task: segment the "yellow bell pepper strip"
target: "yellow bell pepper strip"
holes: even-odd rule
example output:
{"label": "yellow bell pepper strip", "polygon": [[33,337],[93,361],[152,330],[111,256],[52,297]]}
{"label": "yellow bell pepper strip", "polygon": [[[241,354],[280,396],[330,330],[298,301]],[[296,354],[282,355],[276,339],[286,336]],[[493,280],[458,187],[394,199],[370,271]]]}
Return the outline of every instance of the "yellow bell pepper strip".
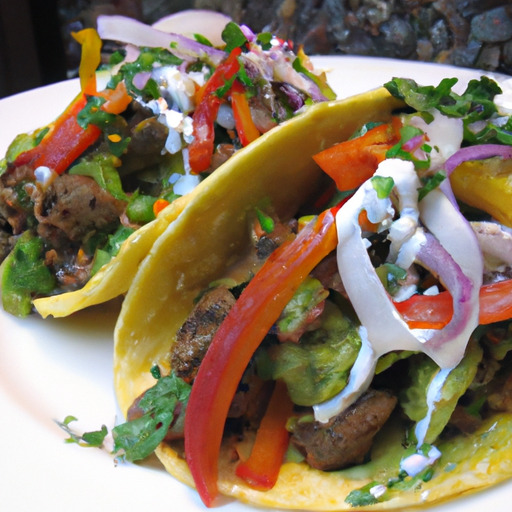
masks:
{"label": "yellow bell pepper strip", "polygon": [[327,255],[337,247],[337,236],[335,221],[335,208],[325,211],[301,230],[293,241],[286,242],[275,251],[247,286],[217,331],[200,367],[192,388],[185,419],[185,447],[186,459],[199,494],[206,506],[211,506],[218,494],[217,478],[218,474],[218,460],[225,421],[232,400],[242,375],[255,351],[307,275]]}
{"label": "yellow bell pepper strip", "polygon": [[101,50],[102,42],[96,30],[91,28],[87,28],[77,32],[72,32],[73,38],[81,44],[82,49],[79,70],[79,74],[81,89],[84,94],[93,95],[97,95],[96,71],[101,61]]}
{"label": "yellow bell pepper strip", "polygon": [[221,98],[215,93],[224,86],[237,74],[240,69],[238,57],[241,53],[241,48],[238,47],[233,49],[225,61],[219,65],[207,82],[198,92],[196,96],[198,103],[192,116],[193,122],[193,131],[194,139],[188,148],[189,154],[189,162],[192,173],[197,174],[206,170],[210,165],[214,149],[214,141],[215,135],[214,124],[221,101]]}
{"label": "yellow bell pepper strip", "polygon": [[456,197],[461,201],[469,205],[480,209],[486,212],[503,224],[512,227],[512,159],[505,159],[497,157],[483,160],[464,161],[452,173],[450,177],[451,186]]}
{"label": "yellow bell pepper strip", "polygon": [[274,389],[269,404],[257,432],[255,441],[248,459],[239,463],[236,469],[236,475],[244,480],[253,488],[265,491],[272,489],[277,481],[281,465],[289,443],[289,433],[286,428],[286,424],[293,411],[293,404],[289,398],[286,385],[281,381],[276,381]]}
{"label": "yellow bell pepper strip", "polygon": [[[434,329],[442,329],[450,320],[453,313],[452,299],[448,291],[444,291],[435,296],[415,295],[404,301],[394,304],[398,311],[411,328]],[[479,324],[484,325],[511,319],[512,315],[512,279],[482,286],[479,295],[480,310],[479,315]]]}
{"label": "yellow bell pepper strip", "polygon": [[244,87],[236,79],[231,89],[231,96],[232,106],[235,122],[235,127],[241,143],[244,147],[256,139],[261,135],[253,120]]}
{"label": "yellow bell pepper strip", "polygon": [[399,118],[395,117],[390,123],[379,125],[367,131],[364,135],[342,142],[324,150],[312,157],[323,171],[331,177],[336,183],[337,188],[341,191],[348,191],[356,188],[373,175],[379,163],[385,159],[386,152],[400,140],[399,128],[401,124]]}

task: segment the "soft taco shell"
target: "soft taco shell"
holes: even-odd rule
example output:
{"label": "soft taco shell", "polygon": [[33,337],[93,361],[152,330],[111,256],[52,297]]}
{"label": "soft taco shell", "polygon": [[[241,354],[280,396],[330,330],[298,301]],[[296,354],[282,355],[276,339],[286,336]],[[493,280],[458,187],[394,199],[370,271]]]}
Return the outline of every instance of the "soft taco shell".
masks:
{"label": "soft taco shell", "polygon": [[[154,383],[149,370],[155,363],[168,368],[168,353],[176,332],[187,317],[199,292],[226,273],[243,253],[249,242],[248,218],[255,206],[271,204],[282,218],[289,218],[321,180],[322,175],[310,156],[337,142],[346,139],[366,122],[388,120],[392,111],[402,105],[383,88],[348,99],[315,105],[305,113],[273,130],[237,154],[196,189],[196,194],[180,215],[155,242],[139,269],[125,298],[115,332],[114,376],[116,393],[122,411],[126,412],[134,399]],[[270,507],[316,510],[334,510],[355,509],[344,501],[347,494],[373,480],[384,481],[396,475],[399,461],[403,453],[401,434],[391,426],[380,434],[374,449],[372,463],[343,471],[323,472],[311,468],[304,463],[286,463],[282,467],[278,483],[271,491],[263,492],[251,489],[234,475],[235,464],[230,461],[227,453],[222,453],[219,468],[219,488],[222,493],[250,503]],[[504,479],[512,473],[511,417],[505,415],[494,419],[473,436],[458,441],[446,448],[436,478],[417,489],[400,493],[393,499],[367,509],[388,509],[429,504],[476,490]],[[193,482],[179,445],[162,444],[156,452],[167,470],[179,480],[192,486]]]}

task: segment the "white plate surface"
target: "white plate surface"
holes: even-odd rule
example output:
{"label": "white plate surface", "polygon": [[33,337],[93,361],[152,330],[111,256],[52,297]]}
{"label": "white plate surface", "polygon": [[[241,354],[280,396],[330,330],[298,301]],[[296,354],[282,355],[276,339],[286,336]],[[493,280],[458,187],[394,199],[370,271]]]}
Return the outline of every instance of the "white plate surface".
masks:
{"label": "white plate surface", "polygon": [[[80,420],[75,424],[78,430],[94,430],[105,424],[111,428],[116,422],[117,411],[112,384],[112,336],[118,303],[85,311],[67,319],[43,320],[35,316],[20,321],[0,311],[0,509],[7,511],[131,511],[152,510],[193,512],[205,510],[195,492],[175,481],[163,471],[155,459],[140,465],[116,464],[107,452],[64,443],[65,435],[53,422],[71,414]],[[474,71],[437,65],[382,59],[350,57],[316,57],[315,65],[329,70],[329,81],[341,98],[379,86],[394,76],[411,77],[424,84],[436,84],[443,77],[458,76],[462,85],[480,73]],[[9,143],[16,134],[42,126],[54,119],[79,90],[75,79],[9,97],[0,101],[0,155],[4,154]],[[512,481],[484,492],[443,505],[431,508],[431,512],[478,512],[491,509],[504,510],[505,498],[512,495]],[[236,502],[230,502],[220,508],[227,512],[246,512],[259,510]]]}

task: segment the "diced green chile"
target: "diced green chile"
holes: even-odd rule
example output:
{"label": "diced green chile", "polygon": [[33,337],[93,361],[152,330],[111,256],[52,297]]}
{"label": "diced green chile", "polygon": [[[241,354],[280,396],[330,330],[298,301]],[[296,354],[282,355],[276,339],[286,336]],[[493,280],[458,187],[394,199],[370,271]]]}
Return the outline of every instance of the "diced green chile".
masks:
{"label": "diced green chile", "polygon": [[43,243],[41,239],[34,236],[27,230],[19,238],[15,246],[3,263],[2,284],[2,299],[4,309],[11,314],[21,317],[25,317],[32,311],[32,297],[39,294],[49,295],[56,287],[56,280],[44,263],[43,258]]}
{"label": "diced green chile", "polygon": [[117,255],[123,242],[136,230],[125,226],[120,226],[113,234],[108,236],[108,240],[104,247],[96,250],[96,251],[91,271],[91,275],[93,275],[104,265],[110,261],[113,257]]}
{"label": "diced green chile", "polygon": [[69,174],[76,175],[83,175],[93,178],[100,187],[107,191],[115,198],[121,200],[126,200],[127,197],[123,190],[122,183],[115,163],[115,159],[112,155],[101,153],[97,153],[87,159],[83,159],[69,170]]}
{"label": "diced green chile", "polygon": [[[475,377],[479,364],[482,359],[483,352],[477,341],[473,337],[468,344],[465,355],[459,365],[450,372],[443,385],[440,398],[430,420],[425,438],[425,443],[433,443],[448,423],[460,397],[465,393]],[[409,366],[410,383],[399,397],[401,405],[406,415],[414,422],[418,422],[426,416],[428,409],[426,394],[431,381],[440,368],[429,358],[423,355],[416,355],[414,363]]]}
{"label": "diced green chile", "polygon": [[327,300],[322,314],[319,319],[321,323],[320,327],[314,331],[306,332],[301,338],[299,343],[292,343],[288,342],[261,348],[257,355],[257,365],[258,371],[263,378],[281,379],[286,383],[292,401],[298,405],[309,406],[327,400],[339,392],[346,386],[350,370],[358,354],[361,343],[356,327],[343,315],[336,305]]}
{"label": "diced green chile", "polygon": [[316,278],[308,277],[300,286],[295,294],[283,311],[277,323],[278,333],[292,333],[303,325],[311,311],[327,298],[329,293]]}

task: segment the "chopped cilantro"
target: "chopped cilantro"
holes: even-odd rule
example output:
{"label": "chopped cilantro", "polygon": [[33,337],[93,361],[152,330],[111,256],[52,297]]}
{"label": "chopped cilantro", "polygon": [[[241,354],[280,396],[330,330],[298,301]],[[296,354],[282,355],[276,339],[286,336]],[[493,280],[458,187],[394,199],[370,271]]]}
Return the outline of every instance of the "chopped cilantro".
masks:
{"label": "chopped cilantro", "polygon": [[222,39],[226,44],[225,51],[229,53],[234,49],[242,46],[247,43],[247,39],[243,33],[241,29],[237,24],[233,22],[229,22],[225,27],[222,32]]}
{"label": "chopped cilantro", "polygon": [[[112,454],[130,461],[142,460],[151,454],[166,435],[171,424],[175,419],[175,410],[178,404],[183,405],[180,409],[180,418],[184,417],[184,411],[190,394],[191,386],[173,374],[162,377],[152,368],[152,374],[158,377],[155,385],[145,392],[138,405],[144,415],[116,426],[112,430],[114,445]],[[108,431],[107,427],[103,425],[100,430],[88,432],[81,435],[74,432],[69,426],[73,421],[77,421],[76,417],[69,415],[61,422],[55,421],[70,437],[65,442],[74,443],[84,447],[103,447]]]}
{"label": "chopped cilantro", "polygon": [[83,447],[102,447],[105,439],[108,434],[108,429],[104,424],[100,430],[88,432],[81,435],[77,434],[69,427],[70,423],[77,421],[77,418],[69,414],[62,422],[56,421],[57,425],[65,431],[70,436],[66,440],[67,443],[75,443]]}
{"label": "chopped cilantro", "polygon": [[345,502],[349,503],[352,507],[358,507],[372,505],[376,504],[380,501],[370,492],[370,490],[380,484],[377,482],[370,482],[370,483],[359,489],[352,490],[345,499]]}
{"label": "chopped cilantro", "polygon": [[87,100],[87,105],[77,114],[77,122],[84,130],[91,124],[95,125],[102,129],[114,122],[116,115],[107,112],[101,109],[101,106],[106,102],[105,98],[98,96],[90,96]]}
{"label": "chopped cilantro", "polygon": [[272,233],[274,229],[275,225],[273,219],[269,216],[265,214],[258,208],[256,208],[256,213],[258,220],[259,223],[264,232],[268,233]]}
{"label": "chopped cilantro", "polygon": [[446,179],[446,175],[444,171],[438,171],[433,175],[423,180],[423,185],[418,191],[418,200],[423,199],[428,193],[436,188]]}
{"label": "chopped cilantro", "polygon": [[[150,455],[164,438],[174,418],[174,412],[178,403],[186,405],[190,394],[191,386],[172,373],[168,376],[159,378],[154,386],[145,393],[138,405],[144,414],[138,418],[115,427],[112,431],[114,442],[114,453],[122,452],[125,459],[132,461],[140,460]],[[184,414],[182,409],[180,414]]]}
{"label": "chopped cilantro", "polygon": [[490,121],[497,111],[494,101],[494,97],[502,92],[498,84],[488,77],[483,76],[479,79],[474,79],[469,82],[464,92],[460,96],[451,89],[458,82],[456,78],[445,78],[436,86],[419,86],[413,79],[395,78],[384,85],[392,95],[403,100],[420,113],[427,122],[432,119],[432,115],[429,111],[436,109],[443,114],[449,117],[463,118],[464,127],[464,142],[472,144],[495,142],[502,143],[510,143],[512,139],[508,129],[512,127],[511,121],[507,128],[501,129],[490,122],[486,127],[475,133],[472,126],[476,121]]}
{"label": "chopped cilantro", "polygon": [[193,36],[194,38],[197,42],[206,46],[213,47],[213,44],[204,36],[200,34],[194,33]]}
{"label": "chopped cilantro", "polygon": [[135,96],[141,95],[145,97],[158,98],[160,95],[155,81],[150,79],[142,90],[136,87],[133,82],[134,77],[139,73],[152,71],[154,65],[157,63],[162,66],[180,65],[183,61],[171,53],[172,49],[172,44],[170,50],[162,48],[141,48],[140,54],[135,61],[123,64],[118,72],[110,82],[108,86],[114,88],[120,80],[124,80],[127,88],[128,92]]}
{"label": "chopped cilantro", "polygon": [[257,42],[259,43],[263,50],[270,50],[272,46],[271,43],[273,37],[272,33],[268,32],[263,32],[257,35]]}

